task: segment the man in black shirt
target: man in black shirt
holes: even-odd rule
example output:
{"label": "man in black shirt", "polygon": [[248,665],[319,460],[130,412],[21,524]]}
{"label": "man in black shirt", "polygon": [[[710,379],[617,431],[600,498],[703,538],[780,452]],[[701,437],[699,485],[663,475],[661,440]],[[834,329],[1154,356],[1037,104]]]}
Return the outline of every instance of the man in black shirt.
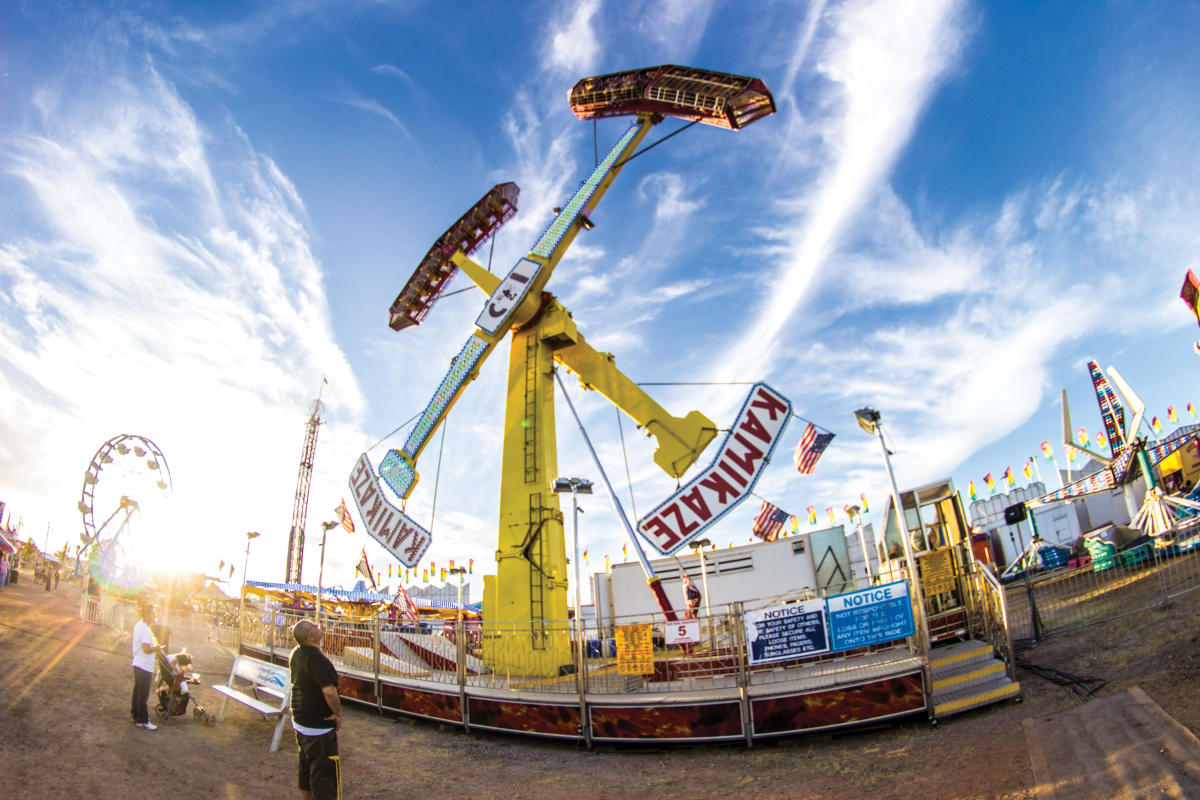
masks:
{"label": "man in black shirt", "polygon": [[323,630],[311,621],[303,620],[293,626],[292,632],[297,644],[289,656],[291,688],[291,713],[299,754],[298,787],[304,800],[338,800],[341,796],[341,782],[337,735],[341,724],[341,707],[337,687],[337,673],[332,663],[319,648],[323,635]]}

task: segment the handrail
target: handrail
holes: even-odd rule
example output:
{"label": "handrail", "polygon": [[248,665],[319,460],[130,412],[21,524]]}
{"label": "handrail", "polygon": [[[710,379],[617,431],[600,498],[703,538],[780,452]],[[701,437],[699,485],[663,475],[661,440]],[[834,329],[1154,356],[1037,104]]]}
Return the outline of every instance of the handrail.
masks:
{"label": "handrail", "polygon": [[1016,680],[1016,667],[1014,651],[1009,625],[1006,595],[1002,584],[990,571],[981,565],[978,573],[983,576],[984,582],[998,600],[1000,609],[1000,621],[1004,636],[1006,660],[1006,669],[1010,678]]}

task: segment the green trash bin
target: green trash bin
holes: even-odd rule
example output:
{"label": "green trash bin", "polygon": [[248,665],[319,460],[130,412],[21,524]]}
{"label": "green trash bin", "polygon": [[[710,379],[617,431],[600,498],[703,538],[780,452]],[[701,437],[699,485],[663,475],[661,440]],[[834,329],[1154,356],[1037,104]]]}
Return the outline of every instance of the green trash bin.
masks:
{"label": "green trash bin", "polygon": [[1093,571],[1097,572],[1110,569],[1114,566],[1116,549],[1114,545],[1098,539],[1085,539],[1085,546],[1092,559]]}

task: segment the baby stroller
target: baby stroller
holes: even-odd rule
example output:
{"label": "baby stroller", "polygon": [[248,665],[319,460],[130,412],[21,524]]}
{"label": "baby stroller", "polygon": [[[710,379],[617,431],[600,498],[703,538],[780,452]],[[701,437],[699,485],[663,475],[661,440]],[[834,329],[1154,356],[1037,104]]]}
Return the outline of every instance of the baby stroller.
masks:
{"label": "baby stroller", "polygon": [[156,658],[159,678],[156,711],[160,724],[166,724],[172,717],[185,715],[190,704],[194,718],[208,725],[215,724],[215,718],[198,703],[187,687],[199,684],[200,680],[192,676],[192,658],[186,651],[167,656],[161,651],[157,651]]}

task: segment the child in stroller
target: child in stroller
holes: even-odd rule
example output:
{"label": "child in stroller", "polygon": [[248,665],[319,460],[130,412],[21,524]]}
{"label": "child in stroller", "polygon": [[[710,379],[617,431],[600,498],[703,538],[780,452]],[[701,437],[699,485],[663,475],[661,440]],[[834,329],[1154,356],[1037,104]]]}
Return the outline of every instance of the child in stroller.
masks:
{"label": "child in stroller", "polygon": [[171,717],[184,715],[191,702],[193,716],[200,721],[211,724],[213,720],[206,710],[193,700],[188,686],[201,683],[193,674],[193,663],[190,655],[185,650],[175,654],[166,655],[160,650],[157,655],[159,682],[156,711],[161,723],[167,723]]}

